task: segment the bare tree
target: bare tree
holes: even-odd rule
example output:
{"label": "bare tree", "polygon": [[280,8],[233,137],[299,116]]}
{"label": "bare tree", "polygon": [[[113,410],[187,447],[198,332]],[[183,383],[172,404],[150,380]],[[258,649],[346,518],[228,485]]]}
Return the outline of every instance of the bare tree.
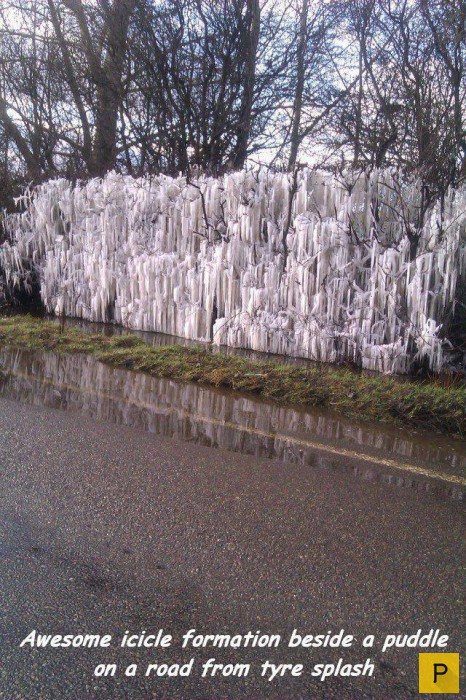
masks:
{"label": "bare tree", "polygon": [[[127,39],[134,0],[116,0],[112,3],[102,1],[88,6],[77,0],[17,0],[2,9],[2,71],[0,79],[0,121],[26,166],[27,176],[35,181],[64,169],[71,174],[71,170],[98,176],[115,166],[117,154],[117,123],[124,92],[123,71],[128,45]],[[19,17],[23,21],[21,30],[17,29]]]}
{"label": "bare tree", "polygon": [[134,174],[160,172],[174,174],[199,170],[217,175],[262,159],[294,172],[299,163],[360,170],[394,166],[423,180],[426,205],[466,177],[466,144],[464,117],[466,94],[464,80],[466,0],[342,0],[291,0],[288,6],[280,0],[33,0],[5,0],[0,7],[0,134],[8,169],[34,182],[60,174],[71,178],[100,175],[113,168]]}
{"label": "bare tree", "polygon": [[135,0],[113,0],[113,3],[101,2],[102,25],[96,42],[93,37],[88,15],[81,0],[62,0],[63,6],[69,10],[75,17],[80,34],[80,42],[86,62],[87,72],[95,88],[94,119],[94,137],[91,144],[89,124],[65,37],[60,22],[55,0],[48,0],[52,20],[64,62],[68,85],[75,101],[80,118],[83,132],[83,155],[91,175],[102,175],[115,166],[117,151],[117,124],[124,93],[123,79],[123,71],[126,54],[130,18],[134,8]]}
{"label": "bare tree", "polygon": [[430,31],[434,44],[436,54],[443,65],[449,83],[451,96],[453,100],[453,112],[452,116],[453,124],[452,134],[454,138],[454,152],[450,157],[452,172],[451,179],[453,184],[466,177],[466,134],[464,122],[465,101],[466,97],[465,82],[466,40],[466,0],[435,0],[431,2],[420,0],[420,7],[421,13]]}
{"label": "bare tree", "polygon": [[462,119],[465,98],[464,57],[464,3],[428,3],[403,0],[357,0],[347,6],[347,31],[356,39],[359,80],[334,112],[333,131],[343,153],[353,152],[353,168],[396,166],[423,179],[427,205],[451,184],[457,184],[464,164],[464,129]]}

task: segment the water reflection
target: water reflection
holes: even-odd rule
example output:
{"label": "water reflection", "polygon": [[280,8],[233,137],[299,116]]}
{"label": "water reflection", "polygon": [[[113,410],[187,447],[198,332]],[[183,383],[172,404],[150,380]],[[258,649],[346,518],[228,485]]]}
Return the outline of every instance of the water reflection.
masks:
{"label": "water reflection", "polygon": [[82,412],[97,419],[139,428],[157,434],[195,442],[211,447],[219,447],[259,457],[266,457],[326,470],[338,470],[363,479],[456,499],[462,499],[463,490],[461,486],[403,471],[384,468],[383,464],[362,460],[350,452],[363,452],[377,460],[393,460],[451,475],[460,475],[466,466],[466,449],[460,443],[441,436],[418,436],[412,433],[368,424],[358,424],[319,410],[303,411],[283,407],[252,398],[187,383],[181,383],[108,367],[85,355],[64,355],[0,348],[0,395],[28,403]]}

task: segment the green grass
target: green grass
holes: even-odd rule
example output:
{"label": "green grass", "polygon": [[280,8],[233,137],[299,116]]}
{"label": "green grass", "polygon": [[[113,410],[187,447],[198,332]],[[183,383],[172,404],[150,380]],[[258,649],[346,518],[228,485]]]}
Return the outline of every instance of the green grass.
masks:
{"label": "green grass", "polygon": [[201,346],[184,347],[179,345],[152,347],[134,335],[105,336],[67,327],[61,329],[59,324],[27,316],[0,317],[0,343],[17,347],[66,353],[87,353],[110,365],[148,373],[155,376],[191,381],[253,394],[280,403],[298,406],[323,406],[352,418],[376,420],[398,425],[434,430],[451,434],[464,434],[466,425],[466,387],[434,380],[424,381],[401,381],[396,378],[359,374],[344,368],[324,367],[302,367],[270,361],[257,361],[215,352]]}

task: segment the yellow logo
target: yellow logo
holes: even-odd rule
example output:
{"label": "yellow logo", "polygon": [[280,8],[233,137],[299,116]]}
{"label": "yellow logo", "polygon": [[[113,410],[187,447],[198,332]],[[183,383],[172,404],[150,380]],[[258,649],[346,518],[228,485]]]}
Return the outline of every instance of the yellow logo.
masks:
{"label": "yellow logo", "polygon": [[459,653],[419,653],[419,693],[459,693]]}

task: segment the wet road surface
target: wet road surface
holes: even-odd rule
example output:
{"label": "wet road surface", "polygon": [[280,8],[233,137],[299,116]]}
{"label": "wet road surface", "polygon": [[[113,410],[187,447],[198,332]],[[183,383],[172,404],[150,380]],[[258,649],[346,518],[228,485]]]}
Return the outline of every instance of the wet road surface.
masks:
{"label": "wet road surface", "polygon": [[[418,649],[395,649],[382,654],[379,640],[372,650],[359,647],[364,635],[405,634],[437,627],[450,637],[447,651],[462,651],[460,616],[463,510],[461,484],[447,477],[463,478],[464,449],[458,442],[366,426],[358,428],[334,416],[290,411],[188,385],[177,385],[103,367],[90,358],[70,359],[1,351],[0,437],[1,698],[7,700],[105,700],[109,698],[230,698],[234,700],[325,698],[393,700],[417,697]],[[33,628],[44,634],[108,633],[119,639],[126,630],[156,632],[162,628],[175,639],[169,650],[73,649],[19,649],[19,644]],[[251,630],[284,635],[280,649],[180,649],[181,635],[192,627],[203,633],[243,633]],[[289,650],[285,643],[295,627],[301,634],[320,634],[345,628],[359,643],[346,650]],[[125,678],[121,670],[131,663],[184,662],[195,657],[195,671],[185,679]],[[313,664],[337,661],[341,656],[348,662],[374,661],[374,677],[317,680],[310,675]],[[250,663],[253,667],[248,678],[199,678],[200,663],[214,656],[220,663]],[[304,664],[304,675],[265,682],[256,670],[266,660]],[[101,679],[92,676],[97,663],[117,663],[116,677]],[[431,471],[432,477],[383,464],[383,458]],[[362,450],[372,461],[357,459]]]}

